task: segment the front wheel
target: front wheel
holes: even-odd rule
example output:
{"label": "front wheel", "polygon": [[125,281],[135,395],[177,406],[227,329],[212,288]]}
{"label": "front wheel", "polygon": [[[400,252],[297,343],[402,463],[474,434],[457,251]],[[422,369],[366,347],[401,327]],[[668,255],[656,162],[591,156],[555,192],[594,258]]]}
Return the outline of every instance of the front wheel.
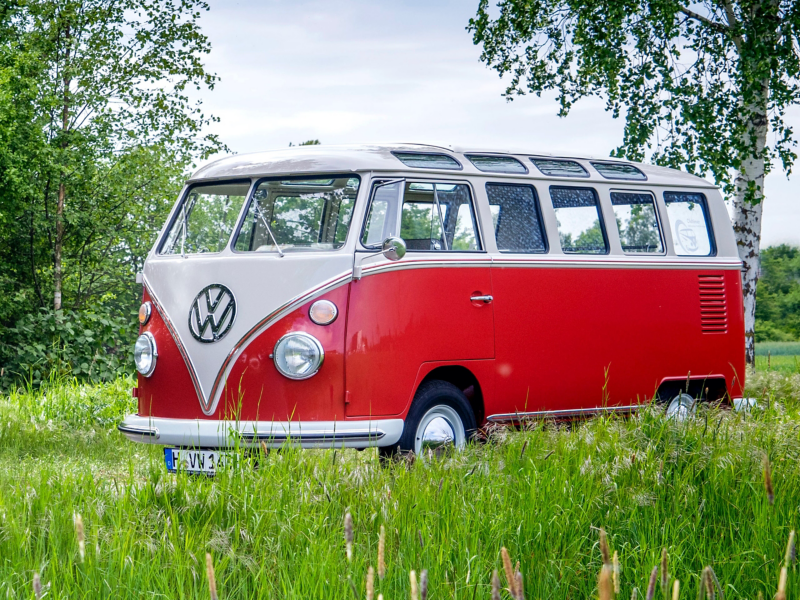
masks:
{"label": "front wheel", "polygon": [[477,427],[474,414],[464,393],[451,383],[436,380],[424,383],[418,390],[405,421],[403,432],[399,441],[396,445],[381,450],[382,456],[399,452],[407,453],[412,451],[418,456],[429,450],[439,453],[451,447],[461,450]]}

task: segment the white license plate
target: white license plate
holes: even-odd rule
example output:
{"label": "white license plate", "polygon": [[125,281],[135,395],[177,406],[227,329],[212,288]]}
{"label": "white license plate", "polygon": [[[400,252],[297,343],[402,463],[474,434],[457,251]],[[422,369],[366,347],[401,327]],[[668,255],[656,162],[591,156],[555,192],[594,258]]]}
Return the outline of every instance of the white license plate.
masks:
{"label": "white license plate", "polygon": [[219,468],[225,465],[227,458],[226,454],[215,450],[196,450],[176,448],[164,448],[167,469],[172,472],[182,471],[183,472],[196,473],[215,474]]}

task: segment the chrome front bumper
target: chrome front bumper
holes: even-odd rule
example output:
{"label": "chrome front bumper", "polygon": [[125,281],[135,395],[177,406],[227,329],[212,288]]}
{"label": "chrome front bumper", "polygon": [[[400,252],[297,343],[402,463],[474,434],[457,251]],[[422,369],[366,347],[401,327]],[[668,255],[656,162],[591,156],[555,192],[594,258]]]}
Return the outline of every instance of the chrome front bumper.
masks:
{"label": "chrome front bumper", "polygon": [[256,446],[263,442],[269,447],[276,448],[288,443],[296,444],[304,448],[360,448],[395,445],[402,433],[404,421],[400,419],[389,419],[354,421],[308,421],[284,422],[262,421],[228,421],[197,419],[175,419],[129,415],[117,428],[131,441],[169,446],[196,448],[213,448],[234,446],[238,438],[240,444],[246,446]]}

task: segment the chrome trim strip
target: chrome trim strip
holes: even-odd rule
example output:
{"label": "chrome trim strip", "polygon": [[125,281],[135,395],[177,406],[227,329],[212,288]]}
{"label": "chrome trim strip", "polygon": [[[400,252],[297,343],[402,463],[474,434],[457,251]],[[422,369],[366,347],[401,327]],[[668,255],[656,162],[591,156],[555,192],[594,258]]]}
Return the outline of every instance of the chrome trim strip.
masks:
{"label": "chrome trim strip", "polygon": [[589,415],[605,413],[626,412],[632,412],[648,406],[648,404],[641,404],[637,405],[631,405],[619,406],[573,409],[533,411],[512,413],[503,413],[492,415],[487,417],[487,421],[494,422],[503,422],[516,421],[525,418],[552,417],[564,417]]}
{"label": "chrome trim strip", "polygon": [[128,426],[123,423],[120,423],[117,428],[121,433],[140,436],[147,437],[151,437],[155,439],[159,439],[159,430],[155,427],[147,428],[131,426]]}
{"label": "chrome trim strip", "polygon": [[235,344],[223,362],[216,377],[209,395],[210,402],[208,411],[201,401],[204,414],[211,416],[216,409],[219,399],[224,388],[224,384],[236,359],[255,337],[261,334],[278,320],[301,305],[319,296],[348,283],[352,280],[352,270],[351,270],[309,291],[296,296],[273,311],[266,316],[241,337],[239,341]]}
{"label": "chrome trim strip", "polygon": [[197,376],[195,367],[177,331],[150,284],[147,277],[143,275],[143,283],[160,316],[166,325],[185,363],[202,409],[205,413],[205,407],[204,396],[201,384]]}
{"label": "chrome trim strip", "polygon": [[380,440],[386,436],[385,432],[379,429],[374,430],[357,430],[345,432],[337,432],[334,430],[324,430],[307,432],[278,434],[270,432],[255,432],[251,433],[243,432],[240,437],[248,441],[254,441],[269,440],[275,442],[282,442],[293,439],[297,439],[301,441],[314,442],[361,441],[375,441]]}

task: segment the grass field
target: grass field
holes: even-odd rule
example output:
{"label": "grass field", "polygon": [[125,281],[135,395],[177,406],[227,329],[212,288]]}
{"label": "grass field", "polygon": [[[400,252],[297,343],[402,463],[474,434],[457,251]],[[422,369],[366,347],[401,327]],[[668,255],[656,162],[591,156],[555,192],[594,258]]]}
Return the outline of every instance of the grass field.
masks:
{"label": "grass field", "polygon": [[[34,598],[33,575],[39,574],[44,598],[210,598],[204,556],[211,553],[219,598],[364,598],[367,567],[377,567],[380,529],[385,528],[385,579],[376,578],[375,590],[387,600],[410,598],[409,570],[427,570],[428,598],[490,598],[492,571],[498,569],[505,586],[500,551],[503,546],[520,565],[526,598],[588,599],[597,596],[597,574],[601,568],[598,527],[607,529],[611,550],[619,552],[621,598],[630,598],[634,589],[646,600],[649,574],[667,548],[670,578],[681,580],[681,598],[698,599],[700,572],[712,565],[726,598],[773,598],[789,533],[800,524],[800,375],[761,371],[750,378],[750,393],[759,398],[760,407],[747,415],[712,409],[685,423],[668,421],[655,409],[630,418],[599,418],[571,426],[538,423],[518,433],[499,430],[484,444],[443,459],[381,465],[374,451],[287,451],[242,458],[243,464],[212,479],[165,474],[161,448],[128,443],[113,429],[118,418],[135,407],[129,397],[131,379],[104,386],[57,385],[41,393],[14,393],[0,398],[0,598]],[[352,513],[354,543],[351,563],[346,559],[343,518]],[[762,461],[766,454],[771,464],[775,504],[766,496]],[[789,572],[788,597],[800,597],[795,566]],[[83,561],[74,521],[80,513],[85,535]]]}
{"label": "grass field", "polygon": [[756,344],[756,365],[759,370],[771,370],[780,371],[786,373],[793,373],[800,374],[800,342],[762,342]]}

